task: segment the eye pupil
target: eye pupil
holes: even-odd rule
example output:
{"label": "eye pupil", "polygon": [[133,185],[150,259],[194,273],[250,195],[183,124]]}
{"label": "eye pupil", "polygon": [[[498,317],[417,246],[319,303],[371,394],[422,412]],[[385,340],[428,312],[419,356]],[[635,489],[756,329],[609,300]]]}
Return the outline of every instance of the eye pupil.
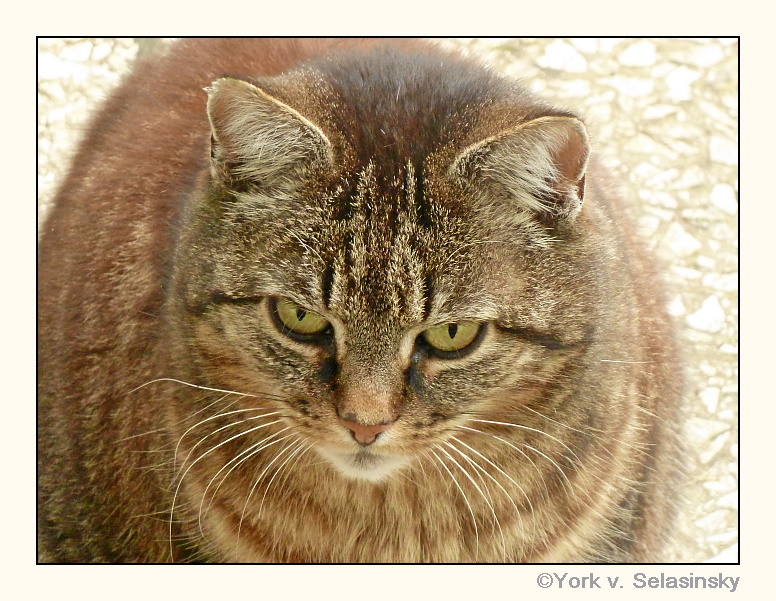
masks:
{"label": "eye pupil", "polygon": [[476,340],[481,329],[481,324],[475,321],[466,320],[464,321],[450,323],[430,328],[424,331],[422,335],[426,342],[433,348],[443,353],[456,353],[456,357],[461,356],[458,352],[468,347]]}
{"label": "eye pupil", "polygon": [[317,313],[303,308],[291,301],[284,299],[278,299],[274,305],[274,312],[283,333],[291,333],[305,336],[322,334],[332,325],[323,317]]}

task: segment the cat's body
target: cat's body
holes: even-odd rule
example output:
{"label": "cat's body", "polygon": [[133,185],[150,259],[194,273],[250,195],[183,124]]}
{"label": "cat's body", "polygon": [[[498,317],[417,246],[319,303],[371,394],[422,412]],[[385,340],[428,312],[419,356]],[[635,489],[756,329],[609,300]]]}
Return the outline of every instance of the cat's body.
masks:
{"label": "cat's body", "polygon": [[39,555],[40,561],[545,562],[660,560],[676,497],[678,361],[653,269],[594,161],[589,161],[586,129],[575,116],[542,103],[480,67],[411,41],[188,40],[132,73],[92,124],[42,233],[39,267]]}

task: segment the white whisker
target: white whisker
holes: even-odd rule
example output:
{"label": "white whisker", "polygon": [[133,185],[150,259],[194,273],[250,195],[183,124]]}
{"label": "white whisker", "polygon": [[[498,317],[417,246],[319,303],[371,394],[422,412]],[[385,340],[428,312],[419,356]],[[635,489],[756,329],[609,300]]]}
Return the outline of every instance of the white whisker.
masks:
{"label": "white whisker", "polygon": [[273,482],[278,475],[282,473],[287,464],[302,450],[307,451],[310,447],[306,447],[304,442],[297,440],[282,450],[278,455],[279,456],[289,448],[295,448],[284,461],[279,466],[267,484],[257,513],[257,517],[261,516],[263,512],[263,509],[267,494]]}
{"label": "white whisker", "polygon": [[551,439],[560,444],[573,455],[576,460],[581,463],[580,459],[570,447],[560,439],[541,430],[518,424],[512,423],[478,419],[472,418],[471,421],[490,424],[507,426],[532,431],[541,434]]}
{"label": "white whisker", "polygon": [[[190,464],[183,474],[178,479],[176,473],[176,478],[178,482],[174,493],[170,510],[170,525],[169,529],[170,543],[170,551],[173,556],[172,532],[173,520],[175,507],[180,488],[188,472],[200,461],[205,457],[222,446],[240,437],[274,424],[280,422],[280,420],[258,426],[239,433],[225,440],[211,448],[201,455],[194,461]],[[185,466],[185,462],[181,465],[181,470]],[[240,424],[240,421],[235,424]]]}
{"label": "white whisker", "polygon": [[155,383],[164,382],[169,382],[184,385],[196,389],[222,393],[238,395],[249,397],[258,397],[259,395],[208,387],[194,384],[173,378],[158,378],[140,385],[126,393],[130,394],[138,390]]}
{"label": "white whisker", "polygon": [[[530,513],[533,514],[534,510],[530,498],[522,487],[507,473],[492,461],[476,450],[459,439],[453,437],[451,440],[461,445],[479,457],[505,477],[518,489],[525,499],[528,505]],[[520,511],[511,496],[498,481],[485,471],[482,471],[489,476],[505,494],[512,504],[516,514],[521,524],[521,530],[524,526],[523,519]],[[482,470],[480,466],[476,464],[478,468]]]}
{"label": "white whisker", "polygon": [[507,444],[526,459],[540,476],[542,485],[544,487],[545,497],[549,498],[550,494],[541,470],[525,452],[518,447],[502,439],[496,435],[469,427],[461,425],[457,428],[477,433],[485,436],[489,436],[497,439]]}
{"label": "white whisker", "polygon": [[167,432],[167,430],[162,428],[163,429],[157,429],[121,438],[116,440],[117,443],[125,442],[133,439],[154,434],[163,433]]}
{"label": "white whisker", "polygon": [[475,562],[479,555],[479,536],[476,518],[474,512],[466,495],[455,477],[442,460],[433,450],[429,450],[430,453],[445,470],[449,475],[462,497],[468,509],[472,519],[475,533]]}
{"label": "white whisker", "polygon": [[204,535],[202,524],[203,508],[210,486],[223,471],[229,468],[220,481],[212,493],[210,503],[205,511],[209,510],[213,503],[221,486],[227,478],[237,467],[269,446],[268,442],[275,438],[283,432],[289,430],[290,426],[268,436],[232,458],[221,467],[212,477],[208,483],[203,493],[198,516],[198,523],[200,532]]}
{"label": "white whisker", "polygon": [[[204,407],[177,421],[169,425],[172,426],[177,426],[189,420],[193,417],[209,409],[235,393],[228,393]],[[146,436],[157,433],[164,433],[169,431],[169,428],[162,428],[126,437],[118,440],[118,442],[122,442],[143,436]],[[235,399],[230,403],[221,409],[222,411],[232,406],[246,395],[239,395],[239,398]]]}
{"label": "white whisker", "polygon": [[[448,452],[438,446],[439,449],[459,468],[475,487],[482,497],[489,509],[500,535],[502,547],[502,554],[503,562],[506,563],[506,543],[501,525],[499,521],[488,490],[488,495],[486,496],[483,491],[464,467],[459,464]],[[470,464],[474,466],[489,476],[485,470],[461,451],[448,442],[444,444],[458,453]]]}
{"label": "white whisker", "polygon": [[600,362],[607,363],[611,363],[634,364],[647,364],[654,363],[651,361],[636,361],[614,360],[610,360],[602,359],[598,361]]}
{"label": "white whisker", "polygon": [[[190,450],[182,464],[183,466],[196,448],[211,436],[219,432],[243,423],[249,421],[260,419],[274,415],[278,415],[280,412],[277,411],[241,419],[240,421],[231,422],[209,433],[198,441]],[[231,415],[238,414],[253,410],[265,410],[261,408],[255,409],[241,409],[223,413],[219,413],[198,422],[186,430],[180,437],[174,450],[173,457],[177,460],[180,445],[185,437],[193,430],[212,420]],[[278,423],[278,420],[271,423]]]}
{"label": "white whisker", "polygon": [[[256,488],[263,478],[267,471],[283,454],[290,446],[287,445],[267,463],[262,471],[256,479],[249,492],[246,498],[238,525],[236,544],[239,545],[242,526],[250,500]],[[294,435],[293,433],[280,439],[274,441],[265,446],[265,448],[281,442]]]}

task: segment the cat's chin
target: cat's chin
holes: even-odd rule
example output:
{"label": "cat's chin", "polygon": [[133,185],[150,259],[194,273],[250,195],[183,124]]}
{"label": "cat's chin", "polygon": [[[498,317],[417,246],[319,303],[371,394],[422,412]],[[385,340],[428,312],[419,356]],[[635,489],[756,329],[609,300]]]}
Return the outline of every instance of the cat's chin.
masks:
{"label": "cat's chin", "polygon": [[325,447],[316,447],[317,451],[336,468],[339,473],[350,479],[374,482],[380,482],[385,480],[408,463],[410,458],[402,456],[385,455],[366,450],[351,452],[330,449]]}

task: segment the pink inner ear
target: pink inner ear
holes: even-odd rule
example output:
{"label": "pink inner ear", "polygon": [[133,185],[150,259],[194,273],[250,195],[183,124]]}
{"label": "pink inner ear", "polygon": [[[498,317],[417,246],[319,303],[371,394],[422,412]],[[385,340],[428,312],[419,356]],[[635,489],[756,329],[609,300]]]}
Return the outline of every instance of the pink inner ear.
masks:
{"label": "pink inner ear", "polygon": [[[569,191],[576,195],[576,202],[572,202],[568,209],[570,214],[575,213],[584,197],[585,170],[589,154],[589,148],[587,142],[574,127],[569,127],[567,131],[568,135],[563,145],[554,152],[552,158]],[[559,182],[561,188],[566,186]]]}
{"label": "pink inner ear", "polygon": [[589,152],[587,143],[575,128],[569,126],[567,131],[568,135],[563,145],[553,153],[552,159],[561,175],[566,179],[572,182],[577,182],[583,179]]}

